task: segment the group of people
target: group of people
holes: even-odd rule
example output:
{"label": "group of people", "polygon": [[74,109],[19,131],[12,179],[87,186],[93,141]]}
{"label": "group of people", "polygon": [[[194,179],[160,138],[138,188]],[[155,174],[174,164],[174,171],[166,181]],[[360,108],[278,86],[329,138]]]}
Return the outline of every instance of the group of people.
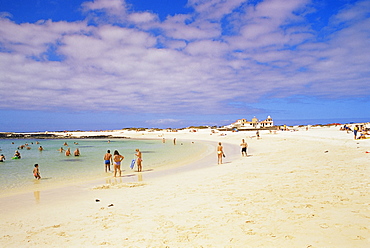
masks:
{"label": "group of people", "polygon": [[[121,163],[124,159],[124,155],[123,157],[116,149],[114,152],[112,157],[112,153],[111,155],[110,150],[107,150],[107,152],[104,156],[105,170],[105,172],[110,172],[110,165],[114,165],[114,177],[118,176],[117,175],[118,172],[120,177],[121,177]],[[136,163],[138,168],[138,172],[141,172],[142,170],[142,154],[140,150],[138,149],[136,149],[136,154],[135,152],[136,159]]]}
{"label": "group of people", "polygon": [[347,125],[342,126],[344,127],[340,127],[341,132],[342,131],[346,131],[348,133],[353,132],[354,135],[354,139],[366,139],[366,135],[370,135],[368,131],[368,130],[365,125],[355,125],[352,130],[351,126]]}
{"label": "group of people", "polygon": [[[31,150],[31,148],[28,143],[24,143],[26,144],[20,145],[17,149],[19,150],[24,149]],[[38,140],[37,142],[36,140],[36,144],[39,144]],[[31,145],[33,145],[33,142],[31,142]],[[14,144],[14,143],[15,142],[11,143]]]}
{"label": "group of people", "polygon": [[[79,156],[81,155],[79,149],[80,148],[76,148],[76,149],[73,154],[75,155],[73,156]],[[68,149],[65,151],[65,156],[69,156],[71,155],[71,151],[70,148],[66,148]],[[58,149],[59,152],[63,152],[64,150],[62,146],[60,149]]]}
{"label": "group of people", "polygon": [[[62,152],[61,153],[65,151],[65,155],[66,156],[70,156],[71,154],[71,149],[69,147],[65,150],[64,149],[62,146],[61,148],[56,151]],[[79,156],[81,155],[79,149],[80,148],[76,148],[73,154],[75,156]],[[63,144],[64,146],[68,146],[67,142],[63,142],[65,143]],[[76,145],[79,143],[75,142],[73,143]]]}
{"label": "group of people", "polygon": [[[219,142],[217,148],[217,150],[218,164],[222,164],[222,161],[224,157],[226,157],[224,152],[223,147],[221,142]],[[241,148],[241,153],[243,157],[247,157],[247,149],[248,145],[245,141],[245,139],[242,139],[242,143],[240,144]]]}
{"label": "group of people", "polygon": [[[355,125],[354,129],[353,127],[354,139],[366,139],[366,135],[369,135],[368,131],[367,131],[365,126],[363,125]],[[359,136],[357,138],[357,136],[359,132]]]}

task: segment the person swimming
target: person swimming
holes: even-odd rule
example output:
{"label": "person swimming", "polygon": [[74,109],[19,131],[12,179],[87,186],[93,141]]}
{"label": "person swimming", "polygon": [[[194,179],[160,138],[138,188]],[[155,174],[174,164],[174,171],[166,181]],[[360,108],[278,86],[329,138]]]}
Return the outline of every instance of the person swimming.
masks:
{"label": "person swimming", "polygon": [[14,158],[21,159],[21,155],[18,150],[16,150],[14,156]]}

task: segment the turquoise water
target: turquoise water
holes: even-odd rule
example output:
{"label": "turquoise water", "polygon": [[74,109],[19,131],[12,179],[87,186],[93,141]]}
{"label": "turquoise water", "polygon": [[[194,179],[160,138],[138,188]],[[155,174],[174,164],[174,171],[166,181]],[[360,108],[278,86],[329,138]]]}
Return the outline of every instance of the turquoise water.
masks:
{"label": "turquoise water", "polygon": [[[192,156],[200,155],[206,148],[200,143],[183,142],[178,141],[176,146],[171,142],[162,143],[162,140],[142,140],[120,139],[103,140],[99,139],[70,139],[66,140],[62,139],[52,140],[5,139],[0,141],[0,154],[4,154],[6,158],[5,162],[0,162],[0,194],[3,194],[18,190],[30,189],[36,184],[41,184],[44,186],[51,186],[86,180],[90,180],[112,176],[112,173],[105,173],[103,156],[109,148],[112,154],[114,150],[118,150],[125,158],[121,166],[124,175],[134,172],[129,167],[135,153],[136,147],[142,151],[143,159],[143,170],[155,170],[168,165],[174,165],[180,161],[185,160]],[[64,152],[56,151],[62,147],[65,149],[69,147],[72,153],[78,147],[82,156],[77,157],[71,156],[67,157]],[[32,172],[35,163],[39,164],[40,173],[42,178],[40,181],[34,179]],[[11,159],[16,149],[20,151],[22,159]],[[22,149],[17,148],[23,144],[28,143],[30,150]],[[38,150],[39,146],[44,147],[43,151]],[[63,146],[64,142],[67,142],[68,146]],[[38,140],[39,144],[35,144]]]}

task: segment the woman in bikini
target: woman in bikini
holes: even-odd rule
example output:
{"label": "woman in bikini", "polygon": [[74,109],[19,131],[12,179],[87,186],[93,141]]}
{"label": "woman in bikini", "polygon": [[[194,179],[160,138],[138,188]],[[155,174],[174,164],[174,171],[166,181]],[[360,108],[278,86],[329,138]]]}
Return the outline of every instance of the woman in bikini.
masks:
{"label": "woman in bikini", "polygon": [[136,155],[137,159],[138,172],[141,172],[142,170],[142,154],[139,149],[136,149],[137,154],[136,152],[135,157]]}
{"label": "woman in bikini", "polygon": [[218,162],[218,164],[222,164],[223,150],[223,148],[220,141],[219,144],[217,148]]}
{"label": "woman in bikini", "polygon": [[124,156],[120,155],[118,151],[116,150],[115,149],[113,158],[114,164],[114,177],[116,177],[117,171],[119,171],[119,175],[121,178],[121,170],[120,168],[121,162],[124,158]]}

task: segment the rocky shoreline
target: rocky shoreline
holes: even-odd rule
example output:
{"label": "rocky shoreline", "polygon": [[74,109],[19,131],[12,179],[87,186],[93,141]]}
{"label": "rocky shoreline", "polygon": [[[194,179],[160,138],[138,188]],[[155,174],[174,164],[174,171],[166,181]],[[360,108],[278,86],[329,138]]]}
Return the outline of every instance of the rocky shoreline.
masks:
{"label": "rocky shoreline", "polygon": [[60,135],[52,133],[14,133],[9,132],[5,133],[0,133],[0,139],[99,139],[120,138],[128,138],[126,137],[114,137],[111,135],[103,135],[83,136],[74,136],[62,134]]}

